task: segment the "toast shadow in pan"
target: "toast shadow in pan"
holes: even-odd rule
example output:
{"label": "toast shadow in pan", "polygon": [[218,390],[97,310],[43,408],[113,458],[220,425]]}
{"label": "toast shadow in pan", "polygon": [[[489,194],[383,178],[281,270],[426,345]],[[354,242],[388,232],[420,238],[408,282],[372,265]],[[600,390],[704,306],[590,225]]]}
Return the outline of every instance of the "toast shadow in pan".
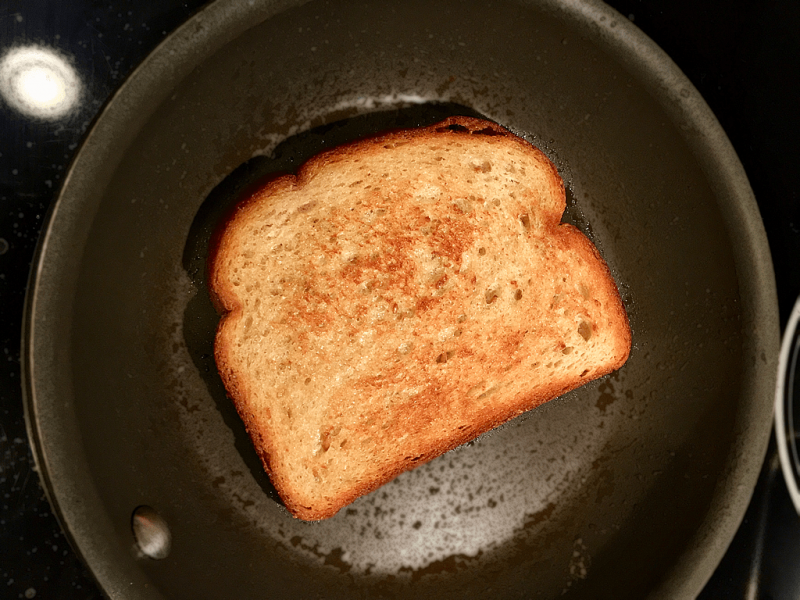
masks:
{"label": "toast shadow in pan", "polygon": [[[276,175],[295,172],[306,161],[323,151],[390,130],[429,126],[452,116],[469,116],[484,119],[488,117],[468,107],[453,103],[427,103],[397,109],[364,114],[313,128],[290,137],[277,146],[270,156],[256,156],[238,167],[214,188],[199,208],[188,233],[181,263],[196,290],[201,290],[187,303],[183,319],[183,332],[187,350],[226,424],[234,435],[235,445],[255,480],[272,500],[282,504],[280,497],[266,474],[247,432],[224,388],[214,361],[214,336],[219,318],[207,292],[207,263],[210,243],[215,231],[232,208],[244,197],[249,189]],[[578,208],[568,183],[566,187],[567,205],[563,219],[579,228],[594,241],[590,226]]]}

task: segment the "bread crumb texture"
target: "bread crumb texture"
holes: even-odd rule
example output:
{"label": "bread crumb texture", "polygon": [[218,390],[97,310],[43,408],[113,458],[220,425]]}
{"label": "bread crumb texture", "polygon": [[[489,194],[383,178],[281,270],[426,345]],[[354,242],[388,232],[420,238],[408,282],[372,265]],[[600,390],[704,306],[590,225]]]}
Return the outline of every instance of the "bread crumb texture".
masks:
{"label": "bread crumb texture", "polygon": [[214,348],[220,374],[282,499],[294,516],[312,520],[331,516],[343,506],[411,468],[461,444],[527,410],[621,366],[627,358],[631,341],[627,318],[611,274],[591,242],[573,226],[559,223],[565,207],[564,183],[544,153],[491,122],[458,117],[430,127],[387,134],[322,153],[305,164],[296,175],[274,179],[241,204],[225,225],[210,263],[210,288],[223,312]]}

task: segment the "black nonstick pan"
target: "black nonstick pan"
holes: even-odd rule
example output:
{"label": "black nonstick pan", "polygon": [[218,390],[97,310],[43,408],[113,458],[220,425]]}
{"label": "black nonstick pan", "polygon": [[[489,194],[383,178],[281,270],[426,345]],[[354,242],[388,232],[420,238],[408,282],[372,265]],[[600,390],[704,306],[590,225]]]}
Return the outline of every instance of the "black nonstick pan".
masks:
{"label": "black nonstick pan", "polygon": [[[563,595],[592,598],[691,597],[698,593],[720,560],[747,506],[769,438],[778,349],[777,303],[766,236],[745,175],[722,130],[695,89],[663,53],[628,21],[600,2],[543,0],[538,2],[284,2],[219,0],[206,7],[163,43],[133,74],[100,115],[73,164],[40,243],[27,302],[24,351],[26,405],[30,436],[45,488],[66,532],[106,593],[112,598],[549,598]],[[294,168],[310,153],[386,127],[424,123],[453,113],[480,114],[510,128],[542,148],[557,165],[569,188],[568,218],[592,237],[614,273],[631,319],[635,348],[621,371],[577,390],[395,480],[323,523],[295,521],[280,505],[216,376],[210,354],[215,319],[204,288],[202,266],[208,232],[237,189],[270,170]]]}

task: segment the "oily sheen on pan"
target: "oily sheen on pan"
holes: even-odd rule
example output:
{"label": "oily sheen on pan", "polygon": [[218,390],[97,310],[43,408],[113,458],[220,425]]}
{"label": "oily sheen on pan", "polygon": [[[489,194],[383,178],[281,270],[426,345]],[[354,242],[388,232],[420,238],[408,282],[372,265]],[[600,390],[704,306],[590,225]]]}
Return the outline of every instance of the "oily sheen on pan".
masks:
{"label": "oily sheen on pan", "polygon": [[294,174],[274,178],[242,200],[218,230],[209,258],[209,290],[221,317],[214,344],[218,371],[272,481],[289,511],[301,520],[329,518],[347,504],[407,471],[553,398],[623,366],[632,344],[627,316],[609,269],[590,240],[574,227],[560,222],[565,208],[564,185],[555,167],[541,151],[493,122],[455,116],[433,126],[397,131],[342,146],[315,156]]}

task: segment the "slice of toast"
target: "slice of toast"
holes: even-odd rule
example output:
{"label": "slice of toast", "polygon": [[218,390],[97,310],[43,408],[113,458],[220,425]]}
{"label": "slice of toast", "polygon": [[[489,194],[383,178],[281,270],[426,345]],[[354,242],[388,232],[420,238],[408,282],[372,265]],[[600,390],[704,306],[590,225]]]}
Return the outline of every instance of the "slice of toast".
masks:
{"label": "slice of toast", "polygon": [[631,336],[626,313],[608,268],[591,242],[573,226],[559,223],[565,208],[564,186],[554,166],[541,151],[492,122],[456,116],[434,126],[389,133],[318,154],[292,175],[275,178],[240,203],[217,234],[209,259],[209,289],[221,316],[214,353],[220,375],[280,496],[293,516],[308,520],[326,519],[352,501],[407,471],[530,409],[622,366],[630,352]]}

